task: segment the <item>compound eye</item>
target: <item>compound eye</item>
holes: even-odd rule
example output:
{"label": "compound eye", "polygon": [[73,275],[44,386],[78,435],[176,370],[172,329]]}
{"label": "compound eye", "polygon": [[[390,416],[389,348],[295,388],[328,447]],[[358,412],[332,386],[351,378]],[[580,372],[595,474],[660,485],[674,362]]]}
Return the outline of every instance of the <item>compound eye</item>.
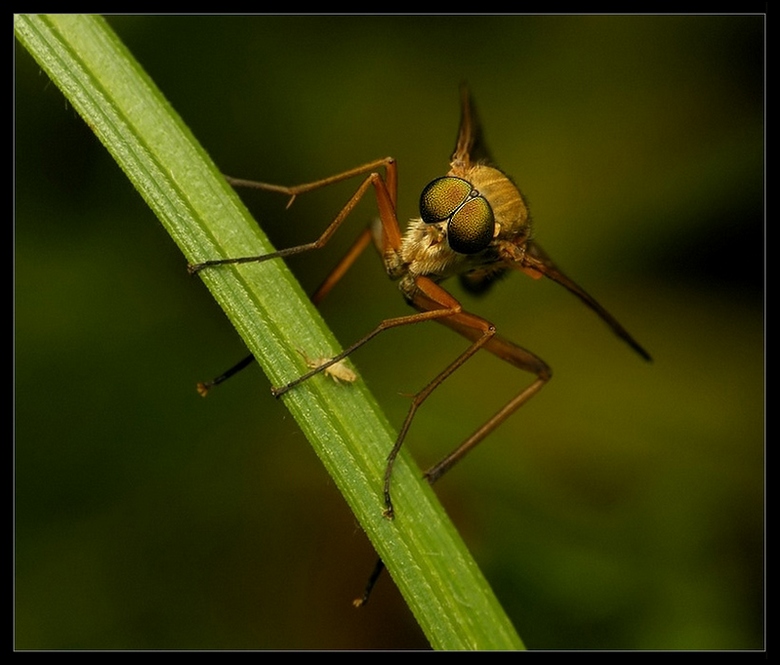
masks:
{"label": "compound eye", "polygon": [[439,223],[449,219],[470,196],[473,188],[470,183],[460,178],[449,176],[445,176],[432,181],[426,186],[421,195],[420,202],[420,211],[422,220],[428,224]]}
{"label": "compound eye", "polygon": [[474,196],[460,206],[452,216],[448,224],[448,243],[454,251],[464,254],[475,254],[486,248],[493,239],[495,224],[493,212],[487,200],[481,196]]}

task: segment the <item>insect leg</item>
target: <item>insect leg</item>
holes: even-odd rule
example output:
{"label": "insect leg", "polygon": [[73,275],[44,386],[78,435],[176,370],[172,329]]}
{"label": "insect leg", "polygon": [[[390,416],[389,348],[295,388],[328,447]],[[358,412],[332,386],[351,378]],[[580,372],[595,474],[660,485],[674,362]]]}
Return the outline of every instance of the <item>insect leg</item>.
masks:
{"label": "insect leg", "polygon": [[[376,188],[378,201],[388,201],[393,218],[395,213],[397,178],[395,161],[391,158],[384,158],[331,177],[310,183],[291,187],[227,178],[232,184],[285,193],[291,196],[288,207],[297,195],[371,171],[327,228],[315,241],[280,250],[263,255],[208,260],[198,263],[190,264],[187,269],[192,275],[206,268],[221,265],[260,262],[276,258],[283,258],[315,249],[320,249],[326,244],[372,184]],[[386,174],[384,180],[375,169],[385,166]]]}
{"label": "insect leg", "polygon": [[370,243],[372,239],[371,228],[367,227],[361,233],[347,252],[327,276],[311,297],[313,304],[318,305],[347,271],[362,252]]}
{"label": "insect leg", "polygon": [[[384,515],[392,519],[393,509],[389,488],[393,465],[416,411],[425,399],[447,378],[481,348],[490,352],[520,369],[536,374],[537,379],[509,402],[451,453],[423,474],[427,481],[433,484],[468,452],[536,393],[551,378],[552,372],[545,362],[530,352],[497,335],[493,325],[481,317],[463,311],[456,299],[442,288],[426,278],[418,278],[417,283],[422,287],[412,299],[412,304],[420,310],[441,311],[442,305],[446,303],[452,312],[449,316],[435,317],[438,322],[456,331],[473,343],[467,349],[415,396],[395,444],[387,460],[384,490],[386,507]],[[357,607],[365,605],[384,567],[381,557],[376,563],[362,595],[352,602]]]}
{"label": "insect leg", "polygon": [[283,386],[272,388],[272,395],[279,397],[291,389],[334,364],[342,360],[361,347],[383,331],[404,325],[408,325],[453,315],[452,309],[445,308],[410,314],[381,321],[375,328],[337,355],[303,375]]}
{"label": "insect leg", "polygon": [[225,179],[234,187],[250,188],[282,193],[290,196],[287,207],[291,205],[296,197],[300,194],[309,192],[325,186],[346,180],[355,176],[371,172],[381,168],[386,168],[386,181],[389,189],[393,194],[393,199],[395,203],[395,193],[397,189],[397,172],[395,166],[395,160],[391,157],[384,157],[337,174],[308,183],[292,186],[279,185],[237,178],[225,175]]}
{"label": "insect leg", "polygon": [[372,591],[385,567],[383,560],[381,558],[377,558],[374,568],[367,582],[362,595],[360,597],[353,600],[353,607],[363,607],[368,601]]}
{"label": "insect leg", "polygon": [[210,389],[215,386],[220,384],[248,366],[255,359],[253,355],[249,355],[219,376],[204,382],[198,382],[197,387],[197,391],[202,397],[206,397]]}
{"label": "insect leg", "polygon": [[387,458],[384,480],[385,517],[391,520],[394,516],[390,488],[393,466],[402,446],[417,410],[433,391],[480,349],[488,343],[495,333],[495,327],[483,318],[463,311],[459,302],[444,289],[427,277],[418,277],[415,281],[417,288],[411,298],[412,304],[422,312],[436,313],[449,311],[448,315],[434,317],[443,323],[452,320],[457,321],[458,325],[470,331],[470,338],[473,343],[420,391],[413,396],[409,410],[400,430],[395,443]]}
{"label": "insect leg", "polygon": [[[425,472],[426,479],[432,484],[448,471],[473,448],[539,391],[553,375],[548,365],[533,353],[498,335],[494,335],[484,345],[485,350],[519,369],[536,375],[536,379],[508,402],[445,458]],[[481,334],[480,329],[475,329],[461,317],[449,317],[438,321],[469,339],[477,339]]]}

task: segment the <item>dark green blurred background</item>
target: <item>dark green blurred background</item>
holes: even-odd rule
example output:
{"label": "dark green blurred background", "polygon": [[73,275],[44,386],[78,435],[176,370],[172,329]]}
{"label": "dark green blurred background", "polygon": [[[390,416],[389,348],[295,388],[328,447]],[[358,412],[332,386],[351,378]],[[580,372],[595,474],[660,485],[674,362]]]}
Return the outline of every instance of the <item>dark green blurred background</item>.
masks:
{"label": "dark green blurred background", "polygon": [[[515,274],[479,303],[452,284],[453,294],[554,367],[554,380],[438,486],[438,492],[529,648],[755,649],[763,646],[763,278],[763,17],[112,17],[108,20],[225,173],[286,184],[310,181],[390,153],[400,162],[400,217],[414,216],[421,187],[446,171],[458,123],[458,83],[465,78],[474,92],[496,161],[519,183],[531,203],[539,241],[557,262],[606,306],[655,357],[647,365],[563,288]],[[17,46],[15,304],[16,646],[25,648],[425,648],[427,643],[389,578],[382,579],[367,609],[351,608],[375,559],[372,549],[302,435],[255,366],[202,400],[194,386],[242,358],[246,350],[198,279],[187,277],[185,260],[102,146],[26,52]],[[464,367],[423,409],[407,441],[422,468],[437,459],[530,379],[486,355]],[[400,424],[412,393],[464,347],[463,341],[436,325],[388,332],[353,357],[393,423]],[[322,307],[344,345],[406,307],[375,256],[367,254]],[[304,196],[287,212],[282,198],[255,192],[244,197],[278,248],[317,237],[356,183]],[[376,207],[366,200],[346,230],[322,253],[289,261],[307,289],[312,290]]]}

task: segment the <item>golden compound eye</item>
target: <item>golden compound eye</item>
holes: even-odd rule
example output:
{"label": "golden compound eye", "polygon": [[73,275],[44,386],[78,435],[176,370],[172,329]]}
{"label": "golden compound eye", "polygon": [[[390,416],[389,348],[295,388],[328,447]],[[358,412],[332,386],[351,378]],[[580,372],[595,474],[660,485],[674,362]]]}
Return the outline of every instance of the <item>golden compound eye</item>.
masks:
{"label": "golden compound eye", "polygon": [[460,178],[448,176],[435,179],[427,185],[421,194],[420,203],[420,213],[424,222],[430,224],[442,222],[450,218],[453,214],[471,195],[472,187],[470,183]]}
{"label": "golden compound eye", "polygon": [[471,198],[458,209],[452,216],[448,225],[448,243],[454,251],[464,254],[472,254],[480,252],[487,247],[493,238],[495,226],[493,212],[487,200],[482,195]]}
{"label": "golden compound eye", "polygon": [[468,181],[452,176],[446,176],[437,179],[428,184],[421,195],[420,204],[421,217],[424,222],[430,224],[448,221],[448,243],[454,251],[465,254],[478,253],[487,247],[493,237],[495,226],[493,212],[487,200],[476,192]]}

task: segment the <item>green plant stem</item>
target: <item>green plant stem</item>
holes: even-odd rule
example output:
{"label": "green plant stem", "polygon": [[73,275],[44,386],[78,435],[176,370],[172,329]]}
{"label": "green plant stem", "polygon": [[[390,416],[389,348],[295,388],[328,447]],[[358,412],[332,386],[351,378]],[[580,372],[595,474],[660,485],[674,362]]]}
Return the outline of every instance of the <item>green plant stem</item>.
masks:
{"label": "green plant stem", "polygon": [[[103,19],[80,15],[16,15],[15,34],[108,149],[191,263],[219,257],[261,255],[273,250],[253,219],[176,113]],[[382,482],[386,455],[393,445],[394,433],[363,384],[337,385],[325,377],[316,377],[282,397],[375,546],[434,649],[519,649],[524,647],[492,591],[417,468],[405,453],[398,458],[392,479],[396,520],[383,519]],[[307,370],[298,348],[308,349],[312,356],[333,356],[339,351],[336,341],[282,261],[207,269],[200,275],[274,385],[283,384]]]}

